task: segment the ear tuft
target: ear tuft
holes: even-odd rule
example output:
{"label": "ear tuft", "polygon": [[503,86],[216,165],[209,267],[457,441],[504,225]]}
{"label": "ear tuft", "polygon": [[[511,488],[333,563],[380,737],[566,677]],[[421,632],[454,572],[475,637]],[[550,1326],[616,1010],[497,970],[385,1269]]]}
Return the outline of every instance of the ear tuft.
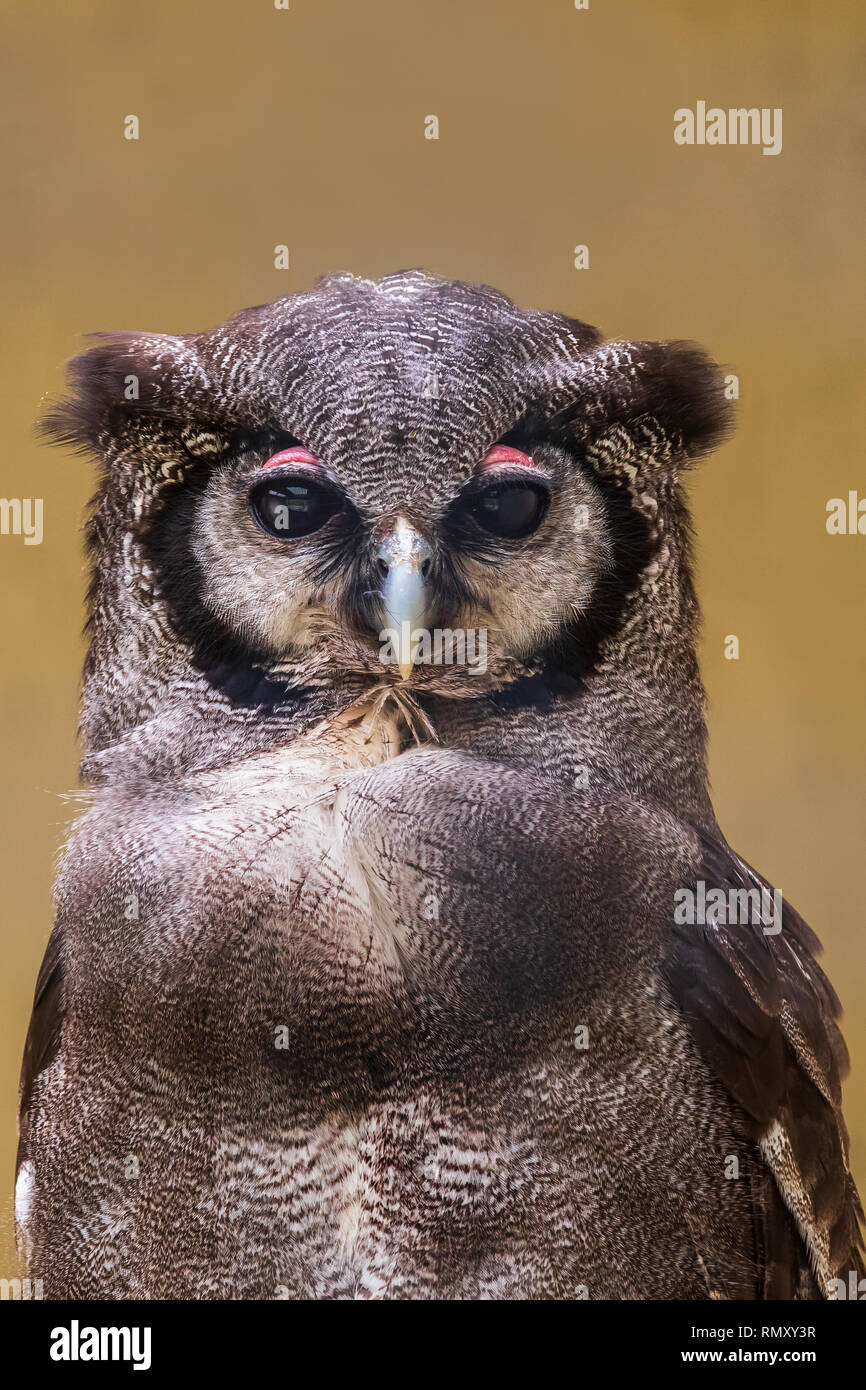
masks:
{"label": "ear tuft", "polygon": [[720,368],[695,344],[687,342],[635,342],[611,340],[576,355],[563,371],[561,361],[541,368],[541,413],[552,423],[587,442],[618,424],[628,429],[642,422],[651,422],[665,434],[675,454],[688,459],[703,454],[722,440],[732,424],[732,406],[725,396],[724,376]]}
{"label": "ear tuft", "polygon": [[717,446],[732,429],[733,413],[731,403],[725,396],[725,384],[723,371],[697,344],[682,341],[631,345],[638,350],[640,359],[637,369],[637,390],[632,409],[653,416],[680,445],[687,457],[696,458]]}
{"label": "ear tuft", "polygon": [[183,339],[157,335],[133,335],[120,333],[101,335],[98,345],[71,361],[67,369],[71,390],[69,397],[49,405],[38,423],[39,433],[52,442],[94,452],[122,436],[130,422],[142,415],[180,422],[189,420],[189,409],[185,397],[202,371],[191,349]]}

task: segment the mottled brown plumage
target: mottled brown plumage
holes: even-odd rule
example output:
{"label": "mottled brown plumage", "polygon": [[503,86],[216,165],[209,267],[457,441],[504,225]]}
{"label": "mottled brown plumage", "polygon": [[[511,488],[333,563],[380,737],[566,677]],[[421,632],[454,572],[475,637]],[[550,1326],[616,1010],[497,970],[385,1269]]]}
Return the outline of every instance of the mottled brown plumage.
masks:
{"label": "mottled brown plumage", "polygon": [[[524,313],[495,291],[407,272],[376,282],[333,276],[310,292],[241,314],[210,334],[109,336],[74,365],[75,394],[49,417],[51,434],[97,454],[103,467],[89,534],[94,565],[82,724],[91,803],[67,846],[57,889],[57,921],[38,987],[22,1085],[19,1230],[29,1269],[52,1297],[816,1298],[860,1263],[858,1214],[839,1102],[845,1059],[834,994],[815,962],[816,939],[788,905],[777,935],[751,923],[677,921],[674,895],[690,884],[745,891],[762,882],[725,844],[710,806],[682,467],[716,441],[727,422],[718,370],[690,344],[602,343],[594,330],[561,315]],[[416,665],[407,681],[380,660],[378,556],[398,525],[408,526],[423,562],[430,624],[489,632],[488,669]],[[248,509],[269,457],[302,444],[337,510],[315,535],[289,541],[263,533]],[[470,502],[487,484],[478,466],[497,441],[529,456],[546,507],[533,532],[514,541],[481,534]]]}

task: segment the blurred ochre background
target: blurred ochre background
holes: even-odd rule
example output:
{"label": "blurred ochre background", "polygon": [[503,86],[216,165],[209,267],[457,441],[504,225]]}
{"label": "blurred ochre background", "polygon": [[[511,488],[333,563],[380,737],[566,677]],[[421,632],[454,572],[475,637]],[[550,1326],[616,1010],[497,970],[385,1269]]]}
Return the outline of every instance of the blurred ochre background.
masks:
{"label": "blurred ochre background", "polygon": [[[0,976],[0,1277],[14,1274],[11,1202],[17,1076],[36,972],[49,929],[54,858],[72,811],[60,796],[76,784],[76,709],[85,580],[78,523],[92,484],[88,464],[37,444],[32,428],[43,394],[57,392],[78,334],[108,328],[185,332],[213,325],[235,310],[305,288],[321,272],[341,268],[373,276],[409,266],[496,285],[527,306],[562,310],[600,325],[610,336],[697,338],[741,377],[738,434],[693,477],[700,588],[705,614],[703,665],[710,701],[711,767],[718,814],[731,842],[780,886],[824,938],[826,966],[842,997],[853,1063],[846,1104],[861,1187],[866,1187],[866,937],[862,909],[866,807],[863,597],[866,537],[826,535],[826,501],[866,487],[862,442],[862,293],[864,20],[853,0],[731,0],[716,6],[685,0],[592,0],[586,12],[566,0],[293,0],[287,12],[267,0],[46,0],[2,4],[3,334],[0,344],[4,434],[0,496],[44,498],[44,544],[0,536],[2,691],[2,970]],[[783,152],[773,159],[750,147],[676,147],[673,110],[696,104],[784,108]],[[725,635],[740,636],[740,661],[723,660]],[[573,270],[573,246],[590,246],[590,269]],[[276,244],[289,244],[290,270],[273,269]],[[140,117],[140,140],[122,138],[126,115]],[[440,140],[424,139],[426,115],[439,116]]]}

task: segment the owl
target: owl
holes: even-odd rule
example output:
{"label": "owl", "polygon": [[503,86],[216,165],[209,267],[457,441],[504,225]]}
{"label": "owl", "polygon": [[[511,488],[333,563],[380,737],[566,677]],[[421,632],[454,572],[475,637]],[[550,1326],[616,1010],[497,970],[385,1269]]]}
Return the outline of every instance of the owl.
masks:
{"label": "owl", "polygon": [[16,1214],[22,1257],[49,1297],[117,1299],[824,1299],[862,1268],[860,1220],[839,1096],[846,1061],[835,994],[815,960],[819,944],[799,914],[725,842],[709,801],[689,519],[679,475],[724,434],[728,411],[719,369],[691,344],[612,341],[564,314],[522,311],[497,290],[407,271],[376,281],[339,274],[201,334],[108,334],[73,364],[71,394],[47,414],[48,434],[97,456],[101,474],[88,529],[92,571],[82,716],[84,807],[61,859],[53,930],[38,981],[22,1076]]}

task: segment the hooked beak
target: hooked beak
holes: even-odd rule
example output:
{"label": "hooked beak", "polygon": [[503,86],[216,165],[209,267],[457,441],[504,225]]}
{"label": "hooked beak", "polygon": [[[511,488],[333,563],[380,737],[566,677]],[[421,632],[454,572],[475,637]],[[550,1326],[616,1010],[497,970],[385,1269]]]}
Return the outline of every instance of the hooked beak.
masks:
{"label": "hooked beak", "polygon": [[[423,625],[428,611],[429,597],[426,579],[432,556],[430,546],[410,524],[400,516],[391,532],[381,543],[376,555],[376,561],[383,580],[381,587],[382,612],[387,626],[396,629],[399,636],[399,668],[402,680],[408,680],[414,665],[414,648],[411,640],[413,629]],[[408,634],[408,640],[404,640],[404,634]]]}

